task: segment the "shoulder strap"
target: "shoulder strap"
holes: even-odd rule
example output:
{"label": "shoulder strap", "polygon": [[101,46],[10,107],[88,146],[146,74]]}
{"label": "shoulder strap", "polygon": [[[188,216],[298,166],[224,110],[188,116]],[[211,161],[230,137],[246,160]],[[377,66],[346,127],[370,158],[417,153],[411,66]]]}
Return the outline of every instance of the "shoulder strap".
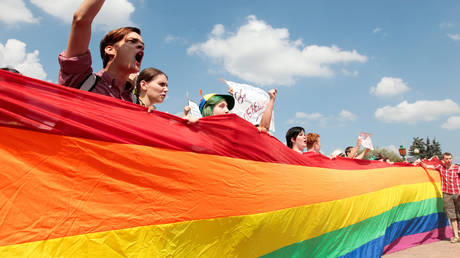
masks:
{"label": "shoulder strap", "polygon": [[132,92],[129,94],[131,95],[132,103],[136,104],[140,104],[139,101],[139,97],[138,99],[137,95]]}
{"label": "shoulder strap", "polygon": [[94,88],[100,79],[100,77],[93,73],[92,73],[83,81],[79,88],[81,90],[87,91],[91,92]]}

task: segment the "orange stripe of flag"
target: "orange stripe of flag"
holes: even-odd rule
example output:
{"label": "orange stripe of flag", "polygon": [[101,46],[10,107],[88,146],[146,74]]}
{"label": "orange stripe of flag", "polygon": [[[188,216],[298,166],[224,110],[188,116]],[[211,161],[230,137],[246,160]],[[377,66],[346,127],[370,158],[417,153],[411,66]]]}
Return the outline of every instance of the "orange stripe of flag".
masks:
{"label": "orange stripe of flag", "polygon": [[[353,170],[338,170],[245,160],[220,156],[177,151],[144,146],[114,143],[1,127],[0,134],[5,136],[0,145],[0,163],[3,167],[0,177],[0,186],[3,194],[0,198],[1,211],[0,236],[0,245],[5,245],[140,226],[163,224],[193,220],[253,214],[341,199],[399,185],[427,182],[439,182],[439,176],[435,171],[425,172],[422,168],[412,167],[405,168],[395,167],[359,171]],[[363,185],[364,178],[367,183]]]}

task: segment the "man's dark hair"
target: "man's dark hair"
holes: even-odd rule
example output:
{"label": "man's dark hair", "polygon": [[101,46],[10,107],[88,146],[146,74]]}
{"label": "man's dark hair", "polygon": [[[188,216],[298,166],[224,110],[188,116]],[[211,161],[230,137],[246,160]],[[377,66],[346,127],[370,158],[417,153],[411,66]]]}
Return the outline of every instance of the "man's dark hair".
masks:
{"label": "man's dark hair", "polygon": [[100,43],[100,51],[101,57],[103,61],[103,67],[105,68],[110,59],[109,54],[108,56],[105,52],[105,48],[108,46],[112,46],[123,39],[126,35],[132,32],[134,32],[140,35],[141,35],[141,32],[139,28],[133,27],[122,27],[124,28],[119,28],[111,31],[107,33]]}
{"label": "man's dark hair", "polygon": [[345,152],[344,152],[347,158],[349,151],[350,153],[353,148],[353,146],[349,146],[345,148]]}
{"label": "man's dark hair", "polygon": [[304,128],[300,127],[293,127],[289,129],[286,134],[286,143],[288,147],[292,149],[293,148],[293,144],[291,140],[292,139],[296,139],[297,137],[302,131],[305,132]]}
{"label": "man's dark hair", "polygon": [[446,156],[452,156],[452,154],[448,152],[444,152],[443,154],[443,158]]}

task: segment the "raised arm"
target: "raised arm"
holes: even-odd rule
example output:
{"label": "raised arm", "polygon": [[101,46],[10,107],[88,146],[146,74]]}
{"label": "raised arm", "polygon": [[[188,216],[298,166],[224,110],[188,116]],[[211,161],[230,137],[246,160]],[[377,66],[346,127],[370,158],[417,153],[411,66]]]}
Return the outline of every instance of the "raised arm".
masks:
{"label": "raised arm", "polygon": [[356,158],[357,152],[358,152],[360,148],[361,142],[362,141],[361,138],[358,138],[357,143],[355,147],[351,149],[350,155],[347,157],[352,158],[354,158],[352,159]]}
{"label": "raised arm", "polygon": [[370,150],[371,149],[366,148],[363,152],[358,155],[357,155],[356,159],[363,159],[367,154]]}
{"label": "raised arm", "polygon": [[435,166],[431,165],[429,165],[425,164],[422,160],[419,164],[424,168],[427,169],[435,169]]}
{"label": "raised arm", "polygon": [[91,35],[91,27],[93,20],[103,5],[105,0],[83,0],[83,1],[75,12],[73,18],[67,48],[65,52],[65,57],[71,57],[78,56],[85,53],[88,49],[90,41]]}
{"label": "raised arm", "polygon": [[277,93],[277,89],[273,89],[267,92],[269,93],[270,99],[264,112],[262,116],[261,120],[259,124],[259,128],[266,131],[269,131],[274,105]]}

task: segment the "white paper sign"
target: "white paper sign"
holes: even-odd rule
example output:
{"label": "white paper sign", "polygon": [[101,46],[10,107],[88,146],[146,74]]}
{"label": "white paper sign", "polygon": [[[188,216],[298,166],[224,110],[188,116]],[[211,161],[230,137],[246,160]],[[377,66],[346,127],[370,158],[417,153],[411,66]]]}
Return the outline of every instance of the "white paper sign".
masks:
{"label": "white paper sign", "polygon": [[199,108],[198,104],[190,100],[188,100],[188,106],[191,108],[190,113],[193,117],[197,118],[201,118],[202,116],[200,111]]}
{"label": "white paper sign", "polygon": [[[270,98],[267,92],[259,88],[245,84],[242,84],[229,81],[225,81],[233,90],[233,96],[235,99],[235,106],[230,112],[236,114],[246,120],[255,125],[260,123],[262,117]],[[275,131],[274,117],[274,111],[272,117],[270,124],[270,131]]]}
{"label": "white paper sign", "polygon": [[361,139],[361,146],[363,146],[363,147],[371,150],[375,150],[374,149],[371,138],[372,134],[368,133],[360,132],[359,139]]}

